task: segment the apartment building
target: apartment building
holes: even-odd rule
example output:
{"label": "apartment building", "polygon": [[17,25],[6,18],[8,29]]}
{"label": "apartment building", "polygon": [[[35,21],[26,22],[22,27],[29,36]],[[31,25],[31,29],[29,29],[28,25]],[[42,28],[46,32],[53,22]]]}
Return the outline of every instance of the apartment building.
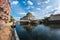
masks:
{"label": "apartment building", "polygon": [[10,17],[11,9],[9,0],[0,0],[0,18],[1,22],[4,21],[6,23],[10,21]]}

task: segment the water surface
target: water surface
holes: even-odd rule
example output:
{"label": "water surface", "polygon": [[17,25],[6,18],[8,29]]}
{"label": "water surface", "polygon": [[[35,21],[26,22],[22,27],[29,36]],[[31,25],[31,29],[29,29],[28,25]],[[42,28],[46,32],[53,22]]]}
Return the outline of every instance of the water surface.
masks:
{"label": "water surface", "polygon": [[16,25],[16,30],[20,39],[21,40],[60,40],[60,27],[59,29],[60,25],[56,25],[55,23],[55,25],[51,24],[53,25],[48,25],[48,26],[43,24],[35,25],[27,24],[29,25],[17,25],[18,23]]}

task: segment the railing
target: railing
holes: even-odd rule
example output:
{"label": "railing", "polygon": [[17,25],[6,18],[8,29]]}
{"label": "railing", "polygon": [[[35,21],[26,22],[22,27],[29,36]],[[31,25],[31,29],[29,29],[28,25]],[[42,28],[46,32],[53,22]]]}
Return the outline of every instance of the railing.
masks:
{"label": "railing", "polygon": [[20,40],[18,36],[15,28],[12,28],[12,40]]}
{"label": "railing", "polygon": [[20,21],[31,21],[29,20],[17,20]]}

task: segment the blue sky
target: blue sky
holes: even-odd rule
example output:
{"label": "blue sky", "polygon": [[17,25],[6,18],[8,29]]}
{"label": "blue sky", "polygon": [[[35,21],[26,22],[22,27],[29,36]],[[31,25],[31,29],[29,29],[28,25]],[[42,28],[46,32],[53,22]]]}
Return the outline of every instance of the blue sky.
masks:
{"label": "blue sky", "polygon": [[11,10],[11,15],[16,19],[18,19],[24,16],[29,12],[30,12],[34,15],[36,19],[42,19],[42,18],[50,16],[52,14],[59,14],[60,12],[60,0],[10,0],[12,11]]}

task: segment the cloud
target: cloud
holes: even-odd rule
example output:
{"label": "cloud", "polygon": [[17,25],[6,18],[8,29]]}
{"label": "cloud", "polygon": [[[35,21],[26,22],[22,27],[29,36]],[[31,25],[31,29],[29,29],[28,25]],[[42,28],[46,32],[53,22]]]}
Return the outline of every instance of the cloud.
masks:
{"label": "cloud", "polygon": [[39,5],[43,3],[49,3],[51,1],[49,0],[43,0],[45,1],[38,0],[37,3]]}
{"label": "cloud", "polygon": [[29,9],[28,10],[32,7],[29,6],[25,9]]}
{"label": "cloud", "polygon": [[20,20],[20,17],[14,17],[15,20]]}
{"label": "cloud", "polygon": [[57,10],[53,13],[56,14],[60,14],[60,7],[58,7],[54,9],[56,9]]}
{"label": "cloud", "polygon": [[42,4],[38,2],[37,4],[39,5]]}
{"label": "cloud", "polygon": [[46,0],[45,3],[49,3],[50,1],[51,0]]}
{"label": "cloud", "polygon": [[46,9],[48,9],[52,8],[52,6],[47,6]]}
{"label": "cloud", "polygon": [[56,9],[53,9],[47,13],[52,13],[52,14],[56,12],[57,10]]}
{"label": "cloud", "polygon": [[29,5],[33,5],[33,4],[30,0],[28,1],[27,1]]}
{"label": "cloud", "polygon": [[23,1],[24,4],[27,2]]}
{"label": "cloud", "polygon": [[50,17],[51,14],[46,14],[45,17]]}
{"label": "cloud", "polygon": [[49,0],[36,0],[36,2],[40,5],[42,3],[49,3],[51,1]]}
{"label": "cloud", "polygon": [[17,14],[23,15],[27,15],[26,14],[25,12],[21,12]]}
{"label": "cloud", "polygon": [[20,2],[16,1],[14,1],[10,3],[12,4],[10,5],[16,5]]}
{"label": "cloud", "polygon": [[34,6],[31,6],[31,8],[34,8]]}
{"label": "cloud", "polygon": [[59,6],[54,9],[60,10],[60,6]]}
{"label": "cloud", "polygon": [[35,12],[31,12],[34,16],[35,16]]}
{"label": "cloud", "polygon": [[24,3],[22,4],[27,5],[25,1],[22,2]]}
{"label": "cloud", "polygon": [[60,10],[58,6],[57,8],[55,8],[49,11],[48,13],[53,14],[60,14]]}
{"label": "cloud", "polygon": [[40,8],[36,8],[38,10],[42,10]]}
{"label": "cloud", "polygon": [[57,7],[53,9],[49,11],[51,12],[49,12],[47,13],[58,14],[60,13],[60,6]]}
{"label": "cloud", "polygon": [[34,6],[29,6],[25,9],[29,9],[28,10],[32,8],[34,8]]}
{"label": "cloud", "polygon": [[57,11],[53,14],[60,14],[60,11]]}

